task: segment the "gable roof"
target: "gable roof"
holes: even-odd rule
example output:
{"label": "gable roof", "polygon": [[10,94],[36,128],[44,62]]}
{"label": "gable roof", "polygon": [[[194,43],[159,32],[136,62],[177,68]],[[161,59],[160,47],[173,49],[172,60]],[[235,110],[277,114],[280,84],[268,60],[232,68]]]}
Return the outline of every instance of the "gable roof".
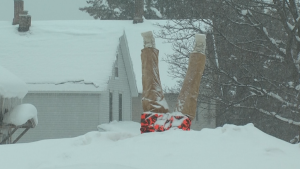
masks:
{"label": "gable roof", "polygon": [[[107,89],[107,84],[115,58],[117,48],[119,43],[119,39],[125,30],[134,72],[138,91],[142,93],[142,75],[140,54],[143,47],[143,41],[140,33],[146,31],[152,30],[156,31],[160,29],[152,24],[158,22],[162,23],[166,21],[146,21],[141,24],[132,24],[132,21],[105,21],[93,20],[91,21],[39,21],[33,22],[30,32],[24,33],[19,33],[16,26],[11,25],[9,22],[0,22],[0,32],[1,38],[5,43],[1,47],[3,49],[0,54],[0,64],[24,80],[28,85],[29,91],[66,91],[70,92],[83,91],[102,91]],[[160,52],[160,61],[159,65],[161,81],[163,86],[171,87],[175,84],[175,80],[169,77],[167,72],[168,64],[161,61],[166,53],[172,53],[172,49],[171,44],[166,44],[160,39],[156,39],[156,45]]]}
{"label": "gable roof", "polygon": [[121,52],[124,59],[123,59],[125,66],[126,71],[129,84],[131,95],[134,97],[138,97],[138,91],[137,86],[136,79],[133,67],[133,65],[129,50],[127,39],[125,31],[124,30],[124,34],[120,37],[120,52]]}

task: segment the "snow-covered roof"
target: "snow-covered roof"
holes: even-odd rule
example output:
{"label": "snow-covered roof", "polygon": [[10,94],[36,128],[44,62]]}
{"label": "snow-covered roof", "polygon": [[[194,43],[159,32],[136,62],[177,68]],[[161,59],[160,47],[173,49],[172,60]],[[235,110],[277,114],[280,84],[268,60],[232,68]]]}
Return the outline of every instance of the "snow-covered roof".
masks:
{"label": "snow-covered roof", "polygon": [[[125,31],[136,77],[138,91],[142,92],[142,75],[140,54],[143,47],[143,41],[140,33],[148,30],[158,31],[160,28],[152,24],[157,22],[164,23],[167,21],[151,21],[147,20],[141,24],[132,24],[132,21],[105,21],[94,20],[90,21],[33,21],[29,32],[20,34],[17,30],[17,26],[13,26],[10,22],[0,22],[0,32],[1,40],[6,43],[1,44],[0,64],[24,80],[28,85],[29,91],[87,91],[102,91],[107,89],[107,83],[111,74],[113,63],[116,57],[116,51],[119,39]],[[163,86],[172,87],[176,81],[167,75],[168,63],[160,61],[159,66],[160,70],[160,75]],[[156,39],[156,45],[160,52],[160,60],[168,53],[172,53],[172,49],[171,44],[164,43],[163,39]]]}
{"label": "snow-covered roof", "polygon": [[7,98],[14,98],[16,97],[22,99],[26,95],[28,91],[26,85],[27,84],[15,75],[6,69],[1,66],[0,67],[0,97]]}

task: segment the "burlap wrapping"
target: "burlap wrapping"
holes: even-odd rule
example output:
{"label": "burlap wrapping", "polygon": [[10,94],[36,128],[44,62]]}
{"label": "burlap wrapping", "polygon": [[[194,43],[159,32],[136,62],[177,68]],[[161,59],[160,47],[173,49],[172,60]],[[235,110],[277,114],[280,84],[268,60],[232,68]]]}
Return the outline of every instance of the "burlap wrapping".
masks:
{"label": "burlap wrapping", "polygon": [[142,63],[142,76],[143,92],[143,96],[142,103],[144,112],[166,113],[169,111],[169,110],[168,106],[165,100],[161,85],[159,73],[158,62],[158,58],[159,52],[157,49],[153,48],[144,48],[142,51],[141,57]]}
{"label": "burlap wrapping", "polygon": [[189,59],[189,64],[188,68],[183,84],[182,88],[178,97],[175,112],[180,112],[186,115],[187,115],[193,120],[196,114],[197,106],[197,97],[198,97],[201,78],[202,77],[205,66],[205,64],[206,56],[200,53],[191,53]]}

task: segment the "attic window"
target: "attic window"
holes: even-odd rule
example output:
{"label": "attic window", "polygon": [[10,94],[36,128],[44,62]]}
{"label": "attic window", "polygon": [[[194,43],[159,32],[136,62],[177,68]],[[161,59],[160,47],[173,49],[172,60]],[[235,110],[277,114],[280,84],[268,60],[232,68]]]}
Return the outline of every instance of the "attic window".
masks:
{"label": "attic window", "polygon": [[119,78],[117,77],[119,77],[118,66],[118,53],[116,56],[115,69],[115,77]]}
{"label": "attic window", "polygon": [[115,77],[118,77],[118,67],[115,67]]}

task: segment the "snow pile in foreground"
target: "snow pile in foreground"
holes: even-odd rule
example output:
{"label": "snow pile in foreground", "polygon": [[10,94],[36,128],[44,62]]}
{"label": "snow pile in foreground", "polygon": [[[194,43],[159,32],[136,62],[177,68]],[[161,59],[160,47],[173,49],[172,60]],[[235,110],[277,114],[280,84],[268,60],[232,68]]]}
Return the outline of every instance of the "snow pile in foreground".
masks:
{"label": "snow pile in foreground", "polygon": [[129,121],[122,121],[120,122],[116,121],[112,121],[112,122],[104,124],[102,124],[98,126],[97,127],[100,132],[118,132],[123,133],[121,132],[129,133],[133,135],[139,135],[140,133],[140,123],[133,122]]}
{"label": "snow pile in foreground", "polygon": [[152,133],[133,135],[129,134],[137,131],[131,127],[128,127],[128,131],[119,131],[119,126],[124,125],[114,122],[109,125],[110,131],[104,132],[91,132],[79,137],[68,139],[64,139],[46,140],[37,142],[22,144],[0,146],[0,151],[1,167],[12,169],[95,169],[103,168],[108,169],[164,169],[168,168],[173,169],[197,169],[201,168],[210,169],[281,169],[285,168],[292,169],[299,169],[300,145],[293,145],[277,139],[262,132],[250,124],[244,126],[226,125],[222,127],[214,129],[204,129],[201,131],[184,131],[176,130],[159,133]]}
{"label": "snow pile in foreground", "polygon": [[33,119],[36,125],[38,124],[37,111],[36,107],[30,104],[23,104],[16,107],[10,112],[4,115],[4,117],[3,122],[7,124],[13,124],[17,126],[25,124],[28,120]]}
{"label": "snow pile in foreground", "polygon": [[28,91],[26,86],[25,82],[20,79],[16,76],[6,69],[4,67],[0,66],[0,97],[8,98],[12,98],[17,97],[21,99],[26,95]]}

